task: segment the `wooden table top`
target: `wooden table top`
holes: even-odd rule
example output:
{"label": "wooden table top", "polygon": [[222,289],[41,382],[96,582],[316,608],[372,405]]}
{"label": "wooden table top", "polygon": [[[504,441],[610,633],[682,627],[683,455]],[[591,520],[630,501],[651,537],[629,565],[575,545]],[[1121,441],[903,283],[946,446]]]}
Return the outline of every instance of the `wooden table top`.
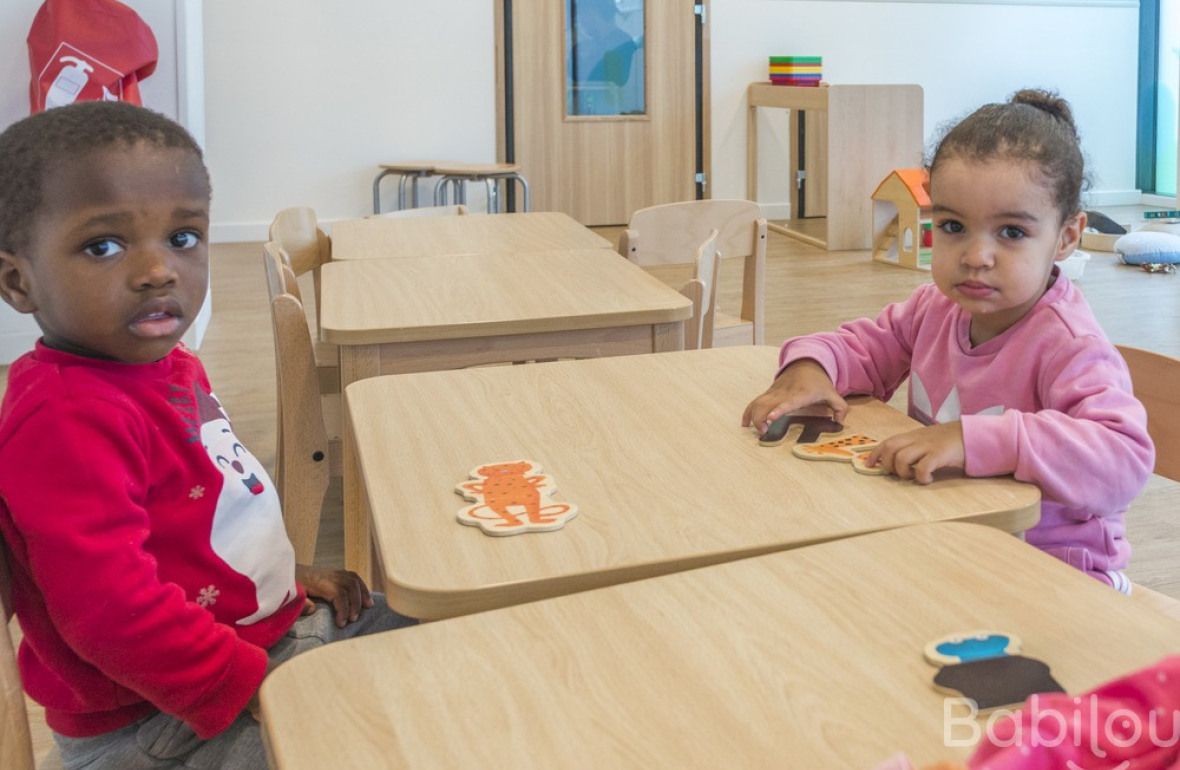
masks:
{"label": "wooden table top", "polygon": [[466,163],[450,161],[436,164],[434,169],[438,175],[454,175],[458,176],[471,175],[475,176],[486,175],[506,174],[519,172],[520,168],[519,164],[513,163]]}
{"label": "wooden table top", "polygon": [[321,335],[325,341],[345,345],[452,339],[676,322],[691,317],[691,301],[617,254],[604,249],[571,250],[416,257],[399,259],[331,261],[321,268]]}
{"label": "wooden table top", "polygon": [[[944,747],[944,697],[930,683],[937,670],[922,658],[925,644],[946,634],[983,628],[1011,632],[1023,640],[1022,654],[1048,663],[1057,682],[1074,694],[1174,653],[1180,625],[1014,538],[994,529],[966,524],[931,524],[881,532],[333,644],[286,662],[266,678],[260,696],[274,765],[283,770],[330,767],[571,768],[870,768],[902,749],[919,765],[968,756],[970,746]],[[951,737],[969,742],[966,711],[952,706]]]}
{"label": "wooden table top", "polygon": [[[1039,516],[1039,490],[1008,478],[980,479],[948,478],[925,487],[891,477],[862,476],[843,463],[801,461],[786,446],[764,447],[739,422],[744,406],[769,384],[777,367],[775,347],[745,347],[368,378],[346,387],[346,401],[372,517],[374,539],[383,555],[390,603],[408,615],[435,619],[877,530],[934,521],[973,520],[1019,532],[1033,525]],[[561,531],[492,538],[455,520],[465,503],[453,490],[478,465],[518,459],[534,460],[558,485],[554,500],[576,503],[580,512]],[[881,402],[863,400],[850,411],[845,430],[883,438],[919,425]]]}
{"label": "wooden table top", "polygon": [[416,173],[414,172],[427,173],[431,172],[439,165],[447,163],[447,161],[435,161],[428,160],[424,161],[410,161],[394,163],[387,163],[379,164],[379,168],[393,172],[399,172]]}
{"label": "wooden table top", "polygon": [[565,249],[613,249],[614,245],[562,212],[530,212],[499,214],[472,214],[460,216],[355,219],[336,222],[331,229],[333,260],[416,257],[446,254],[511,253]]}

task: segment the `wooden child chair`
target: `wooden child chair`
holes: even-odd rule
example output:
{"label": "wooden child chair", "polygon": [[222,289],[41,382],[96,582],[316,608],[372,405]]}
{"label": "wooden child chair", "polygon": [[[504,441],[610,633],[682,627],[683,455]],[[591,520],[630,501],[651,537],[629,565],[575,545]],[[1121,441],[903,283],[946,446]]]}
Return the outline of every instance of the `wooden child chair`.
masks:
{"label": "wooden child chair", "polygon": [[297,562],[311,565],[314,561],[322,507],[331,476],[341,476],[340,421],[340,393],[322,394],[319,386],[307,316],[300,300],[299,289],[292,270],[283,261],[281,251],[274,242],[264,244],[264,266],[266,271],[275,347],[278,419],[275,483],[280,497],[286,529],[294,548]]}
{"label": "wooden child chair", "polygon": [[337,392],[339,388],[339,358],[336,345],[319,341],[320,300],[321,296],[320,267],[331,259],[331,242],[329,237],[318,225],[315,211],[308,207],[295,207],[280,210],[269,227],[269,239],[277,244],[294,274],[297,278],[309,272],[313,275],[314,323],[312,336],[321,389],[326,393]]}
{"label": "wooden child chair", "polygon": [[[1155,444],[1156,456],[1154,473],[1174,481],[1180,481],[1180,395],[1177,391],[1177,385],[1180,381],[1180,359],[1132,347],[1119,345],[1118,349],[1126,362],[1130,371],[1134,394],[1143,404],[1147,413],[1149,434]],[[1180,620],[1180,601],[1135,583],[1132,589],[1132,600],[1152,607],[1166,616]],[[1134,516],[1134,508],[1127,513],[1129,518]]]}
{"label": "wooden child chair", "polygon": [[749,200],[722,200],[691,201],[654,206],[634,212],[627,228],[620,238],[619,253],[643,267],[687,262],[711,230],[718,231],[717,247],[720,258],[744,257],[741,309],[737,317],[716,310],[713,342],[716,346],[762,344],[764,340],[764,295],[767,224],[757,204]]}
{"label": "wooden child chair", "polygon": [[1148,418],[1148,431],[1155,445],[1156,453],[1155,473],[1175,481],[1180,481],[1180,390],[1177,386],[1180,382],[1180,359],[1128,346],[1117,346],[1130,370],[1135,397],[1144,404]]}
{"label": "wooden child chair", "polygon": [[717,247],[718,232],[715,228],[708,235],[705,241],[698,246],[693,264],[694,268],[693,278],[680,289],[681,293],[693,302],[693,316],[685,321],[685,349],[692,350],[711,348],[714,342],[714,335],[717,283],[719,268],[719,263]]}
{"label": "wooden child chair", "polygon": [[54,749],[38,763],[32,746],[32,732],[17,663],[14,641],[9,631],[9,624],[13,616],[7,548],[4,542],[0,540],[0,619],[3,623],[0,635],[0,768],[7,770],[51,770],[62,768],[59,753]]}
{"label": "wooden child chair", "polygon": [[0,636],[0,766],[17,770],[32,770],[35,766],[29,724],[13,641],[8,629],[12,615],[10,593],[10,582],[6,558],[6,547],[0,541],[0,617],[3,621],[3,632]]}

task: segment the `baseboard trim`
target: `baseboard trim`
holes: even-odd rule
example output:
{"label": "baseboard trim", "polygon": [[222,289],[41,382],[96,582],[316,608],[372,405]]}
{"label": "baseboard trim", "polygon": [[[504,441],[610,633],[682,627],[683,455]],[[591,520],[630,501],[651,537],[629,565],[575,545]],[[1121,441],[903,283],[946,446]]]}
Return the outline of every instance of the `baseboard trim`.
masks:
{"label": "baseboard trim", "polygon": [[1084,205],[1088,208],[1105,206],[1140,205],[1143,201],[1143,194],[1138,189],[1132,190],[1104,190],[1090,191],[1083,194]]}
{"label": "baseboard trim", "polygon": [[233,222],[231,223],[215,223],[210,225],[210,243],[262,242],[267,240],[270,222]]}
{"label": "baseboard trim", "polygon": [[786,220],[791,218],[791,207],[789,202],[784,203],[760,203],[759,205],[763,218],[770,220]]}
{"label": "baseboard trim", "polygon": [[[270,221],[261,222],[239,222],[215,223],[210,226],[210,244],[226,243],[265,242],[269,236]],[[336,218],[320,218],[317,223],[330,234],[331,225],[336,222],[354,217],[338,217]],[[354,218],[360,218],[369,214],[364,214]]]}

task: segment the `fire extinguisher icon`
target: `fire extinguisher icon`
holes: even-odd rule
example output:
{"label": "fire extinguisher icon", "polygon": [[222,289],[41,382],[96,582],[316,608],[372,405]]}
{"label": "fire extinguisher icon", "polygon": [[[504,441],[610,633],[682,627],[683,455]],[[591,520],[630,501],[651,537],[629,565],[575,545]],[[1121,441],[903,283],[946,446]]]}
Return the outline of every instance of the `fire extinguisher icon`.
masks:
{"label": "fire extinguisher icon", "polygon": [[93,67],[85,61],[73,56],[63,56],[58,61],[68,66],[63,66],[48,89],[45,105],[46,109],[70,104],[75,101],[89,80],[89,73],[93,72]]}

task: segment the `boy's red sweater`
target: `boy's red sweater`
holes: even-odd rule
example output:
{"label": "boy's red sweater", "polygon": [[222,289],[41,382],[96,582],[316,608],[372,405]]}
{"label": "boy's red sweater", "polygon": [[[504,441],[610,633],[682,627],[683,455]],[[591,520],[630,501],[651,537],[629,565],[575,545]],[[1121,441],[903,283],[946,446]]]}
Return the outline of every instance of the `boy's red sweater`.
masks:
{"label": "boy's red sweater", "polygon": [[39,346],[12,365],[0,415],[0,531],[11,554],[13,604],[24,634],[18,657],[23,682],[30,696],[45,707],[49,727],[63,735],[83,737],[115,730],[160,709],[183,720],[204,739],[222,731],[240,714],[266,673],[267,649],[289,629],[303,606],[303,591],[295,582],[293,552],[283,529],[277,495],[264,469],[237,441],[198,360],[182,346],[157,363],[135,365],[88,359]]}

